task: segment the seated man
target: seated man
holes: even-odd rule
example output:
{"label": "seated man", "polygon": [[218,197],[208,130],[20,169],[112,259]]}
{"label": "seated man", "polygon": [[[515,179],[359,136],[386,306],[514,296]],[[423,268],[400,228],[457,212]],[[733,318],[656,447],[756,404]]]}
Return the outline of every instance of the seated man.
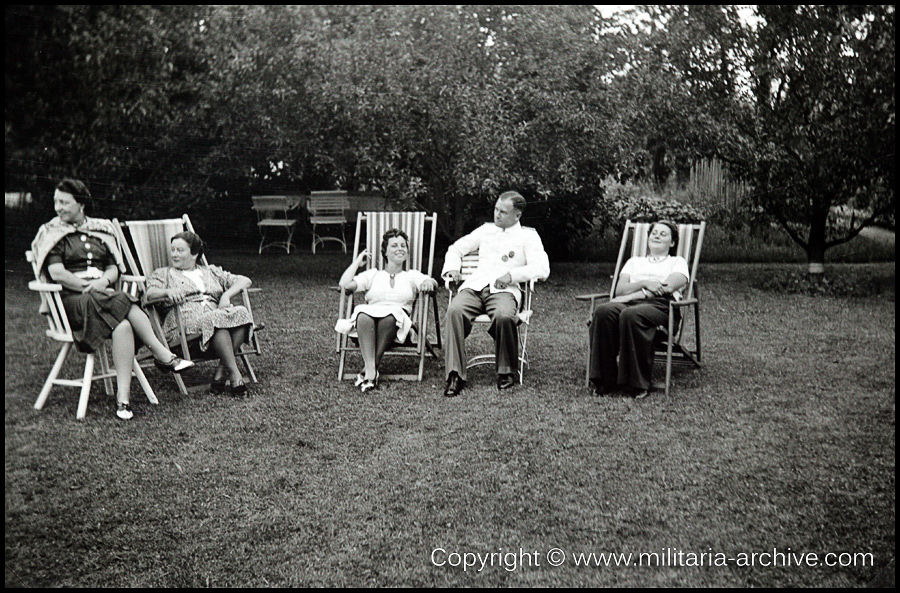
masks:
{"label": "seated man", "polygon": [[491,318],[490,335],[494,338],[498,378],[498,389],[506,389],[514,385],[519,352],[517,312],[521,293],[518,283],[537,279],[546,279],[549,275],[549,261],[538,234],[534,229],[522,227],[519,222],[526,204],[525,200],[518,192],[510,191],[502,194],[496,202],[493,223],[486,223],[471,233],[457,240],[447,251],[442,276],[459,282],[462,256],[479,249],[479,264],[472,276],[463,283],[447,311],[447,335],[445,349],[447,384],[444,395],[450,398],[458,395],[465,386],[467,358],[465,348],[465,339],[471,330],[473,319],[484,312]]}

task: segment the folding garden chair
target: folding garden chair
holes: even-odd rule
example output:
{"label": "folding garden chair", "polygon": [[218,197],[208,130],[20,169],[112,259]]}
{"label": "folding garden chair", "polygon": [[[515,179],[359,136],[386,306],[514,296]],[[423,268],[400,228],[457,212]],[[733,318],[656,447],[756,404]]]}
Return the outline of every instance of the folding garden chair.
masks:
{"label": "folding garden chair", "polygon": [[[537,280],[533,279],[521,285],[522,295],[519,305],[518,320],[519,356],[518,367],[519,383],[523,384],[524,371],[529,362],[527,347],[528,330],[533,312],[532,304]],[[477,270],[479,262],[479,253],[475,251],[463,256],[460,272],[460,281],[457,283],[445,278],[445,286],[449,293],[448,308],[454,297],[458,294],[459,286]],[[465,367],[470,368],[478,366],[496,364],[496,354],[491,354],[470,355]],[[473,319],[473,325],[491,326],[491,318],[486,314],[482,314]]]}
{"label": "folding garden chair", "polygon": [[[313,237],[312,244],[312,253],[315,254],[317,246],[329,241],[337,242],[342,245],[343,253],[347,252],[346,238],[344,234],[344,229],[347,223],[346,212],[349,208],[349,202],[346,191],[312,191],[307,206],[309,211]],[[317,229],[320,226],[335,226],[340,226],[341,237],[321,235]]]}
{"label": "folding garden chair", "polygon": [[[287,196],[252,196],[251,199],[253,204],[252,208],[258,215],[258,226],[261,237],[259,251],[260,255],[264,249],[271,247],[282,247],[289,255],[293,240],[293,235],[296,229],[297,219],[291,216],[291,212],[296,206],[296,201]],[[279,230],[285,232],[284,240],[279,240],[268,235],[271,232],[279,232]]]}
{"label": "folding garden chair", "polygon": [[[169,250],[171,238],[182,231],[195,231],[187,214],[179,218],[125,222],[124,227],[128,229],[131,240],[130,247],[120,224],[119,231],[126,263],[141,279],[141,290],[146,279],[155,269],[169,265]],[[186,360],[218,360],[211,350],[206,352],[201,351],[199,347],[200,333],[192,334],[186,332],[180,312],[176,306],[176,323],[179,331],[176,339],[169,342],[168,346]],[[259,355],[261,351],[257,333],[263,329],[262,325],[254,321],[254,330],[251,336],[249,345],[242,345],[237,357],[243,361],[250,379],[254,383],[259,382],[249,359],[250,354]],[[147,312],[155,331],[162,341],[166,341],[162,328],[161,318],[157,308],[162,303],[148,303]],[[241,294],[242,304],[253,315],[248,291],[244,289]],[[181,394],[187,394],[188,390],[180,374],[173,374]],[[209,265],[204,254],[201,259],[202,264]],[[201,389],[207,385],[199,385],[191,389]]]}
{"label": "folding garden chair", "polygon": [[[409,252],[408,269],[415,269],[431,277],[433,270],[434,251],[437,225],[437,215],[423,212],[358,212],[353,254],[354,260],[361,251],[360,246],[372,256],[367,261],[367,269],[384,267],[381,249],[382,237],[387,230],[394,228],[402,229],[409,237]],[[418,370],[416,374],[381,375],[382,378],[422,381],[424,371],[424,360],[427,353],[436,358],[434,347],[441,348],[441,342],[436,293],[418,293],[411,318],[414,328],[415,342],[394,346],[387,351],[385,356],[418,357]],[[354,339],[338,332],[336,349],[340,356],[338,380],[356,377],[355,372],[347,371],[347,354],[360,351]],[[352,314],[354,305],[354,293],[341,293],[338,319],[349,319]],[[435,340],[429,338],[428,316],[430,304],[434,312]],[[426,232],[428,224],[431,228]]]}
{"label": "folding garden chair", "polygon": [[[50,325],[45,334],[54,341],[61,343],[61,349],[36,401],[34,407],[39,410],[43,408],[54,385],[80,388],[80,395],[76,415],[77,420],[85,419],[92,381],[103,380],[107,395],[113,395],[113,383],[112,378],[116,376],[115,370],[111,368],[109,357],[105,347],[94,353],[86,354],[84,370],[81,379],[59,379],[60,372],[74,345],[73,333],[64,308],[61,295],[63,288],[60,284],[49,282],[47,277],[37,268],[34,254],[30,250],[26,254],[26,259],[32,264],[35,280],[29,282],[29,289],[39,293],[42,301],[41,310]],[[138,381],[151,404],[158,404],[158,400],[148,382],[138,361],[134,359],[132,372]],[[136,282],[135,278],[123,275],[119,279],[118,288],[134,294]],[[95,373],[95,367],[98,360],[100,373]]]}
{"label": "folding garden chair", "polygon": [[[669,301],[668,325],[658,327],[654,346],[656,362],[665,362],[666,373],[665,396],[669,395],[673,365],[701,367],[700,305],[697,272],[706,222],[695,224],[678,224],[679,243],[676,247],[677,254],[687,261],[690,274],[688,283],[682,292],[684,298]],[[576,299],[590,302],[590,314],[601,300],[613,298],[622,267],[629,258],[646,256],[649,230],[653,223],[631,222],[626,222],[609,293],[578,295]],[[685,309],[693,309],[693,342],[689,341],[691,334],[686,328],[690,321],[689,316],[684,314]],[[586,358],[586,382],[590,384],[589,371],[591,352],[589,339]],[[677,323],[676,311],[682,312]]]}

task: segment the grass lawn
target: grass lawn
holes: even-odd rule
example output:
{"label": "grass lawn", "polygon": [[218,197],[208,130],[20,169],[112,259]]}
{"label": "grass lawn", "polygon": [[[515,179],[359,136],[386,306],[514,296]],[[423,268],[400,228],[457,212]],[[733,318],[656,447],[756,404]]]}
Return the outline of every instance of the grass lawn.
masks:
{"label": "grass lawn", "polygon": [[[387,383],[366,397],[335,379],[337,365],[332,328],[338,303],[331,288],[350,259],[345,254],[257,254],[249,251],[209,254],[213,262],[254,279],[256,315],[266,320],[258,383],[246,401],[199,393],[181,397],[170,377],[147,371],[161,404],[152,407],[134,384],[135,419],[125,424],[114,417],[112,399],[95,383],[86,421],[75,421],[77,389],[55,388],[42,412],[31,408],[56,354],[37,313],[37,297],[27,291],[27,264],[6,256],[5,420],[5,585],[29,587],[389,586],[861,586],[893,581],[895,526],[895,300],[893,288],[865,298],[817,297],[761,289],[765,277],[804,265],[710,264],[701,268],[704,368],[676,370],[672,397],[593,399],[583,385],[587,309],[572,297],[608,285],[609,264],[558,264],[539,290],[529,344],[534,359],[523,386],[500,394],[489,371],[476,370],[461,397],[442,398],[442,362],[427,360],[424,383]],[[590,553],[657,554],[651,566],[576,566],[577,555]],[[832,267],[835,273],[852,277],[860,271],[894,281],[894,263]],[[189,384],[212,373],[208,366],[186,373]],[[488,345],[486,338],[473,336],[469,346]],[[825,554],[868,554],[855,560]],[[823,566],[836,559],[850,566]]]}

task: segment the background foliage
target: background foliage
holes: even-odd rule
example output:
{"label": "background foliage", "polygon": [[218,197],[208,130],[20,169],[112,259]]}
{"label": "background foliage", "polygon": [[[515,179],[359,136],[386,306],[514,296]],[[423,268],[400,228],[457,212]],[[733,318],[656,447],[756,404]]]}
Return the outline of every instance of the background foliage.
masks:
{"label": "background foliage", "polygon": [[[186,211],[209,220],[214,235],[235,239],[253,235],[247,196],[256,193],[338,188],[381,192],[399,205],[438,211],[445,238],[455,237],[484,218],[499,191],[515,187],[530,200],[525,222],[564,240],[549,242],[556,258],[564,256],[598,224],[611,224],[604,180],[650,182],[659,187],[683,179],[697,159],[716,156],[755,185],[753,205],[777,219],[813,260],[869,224],[893,216],[894,70],[894,7],[763,7],[751,27],[735,6],[642,6],[605,18],[591,6],[517,6],[19,6],[6,8],[6,190],[33,192],[37,201],[34,225],[48,215],[52,185],[62,176],[80,176],[102,200],[99,215],[154,217]],[[834,207],[847,206],[860,215],[839,229]]]}

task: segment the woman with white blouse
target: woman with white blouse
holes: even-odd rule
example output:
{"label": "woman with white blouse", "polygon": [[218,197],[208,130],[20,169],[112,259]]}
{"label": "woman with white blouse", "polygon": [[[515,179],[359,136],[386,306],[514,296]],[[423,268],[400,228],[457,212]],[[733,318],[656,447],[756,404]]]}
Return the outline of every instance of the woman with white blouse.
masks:
{"label": "woman with white blouse", "polygon": [[677,225],[666,221],[658,221],[650,227],[647,256],[630,258],[620,272],[613,300],[597,307],[593,313],[590,329],[591,353],[589,375],[595,395],[607,395],[620,386],[631,391],[637,399],[643,399],[650,393],[653,356],[653,343],[657,326],[667,324],[670,300],[682,298],[680,292],[688,282],[689,272],[687,260],[674,254],[678,241]]}
{"label": "woman with white blouse", "polygon": [[437,287],[436,281],[419,271],[404,269],[408,258],[409,246],[408,236],[401,229],[390,229],[383,236],[381,250],[386,263],[384,269],[371,269],[356,275],[357,270],[364,265],[370,255],[366,250],[362,251],[345,271],[339,282],[341,289],[347,292],[365,292],[365,303],[356,307],[349,319],[338,321],[335,328],[338,332],[348,334],[356,330],[365,369],[357,375],[356,385],[364,393],[376,387],[378,374],[377,370],[384,354],[392,343],[404,343],[412,326],[410,315],[417,295],[419,291],[431,292]]}

